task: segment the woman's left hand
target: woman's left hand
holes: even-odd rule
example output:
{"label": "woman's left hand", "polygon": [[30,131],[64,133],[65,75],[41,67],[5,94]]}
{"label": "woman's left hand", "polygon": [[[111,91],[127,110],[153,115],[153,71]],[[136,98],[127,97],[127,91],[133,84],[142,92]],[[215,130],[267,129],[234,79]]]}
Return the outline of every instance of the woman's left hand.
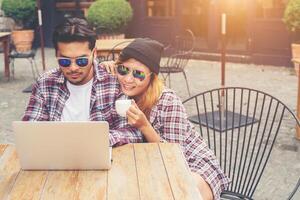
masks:
{"label": "woman's left hand", "polygon": [[140,110],[134,101],[132,101],[132,104],[126,113],[127,114],[128,122],[131,125],[141,130],[142,129],[146,128],[150,124],[147,118],[144,113]]}

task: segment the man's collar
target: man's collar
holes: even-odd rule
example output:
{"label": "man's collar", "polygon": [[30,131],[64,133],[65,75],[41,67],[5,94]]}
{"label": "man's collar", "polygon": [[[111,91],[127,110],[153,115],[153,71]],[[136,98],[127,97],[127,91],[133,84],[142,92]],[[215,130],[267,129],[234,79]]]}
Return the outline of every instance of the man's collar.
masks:
{"label": "man's collar", "polygon": [[100,62],[96,60],[95,59],[93,66],[94,64],[94,72],[95,76],[94,74],[96,80],[100,81],[100,82],[104,80],[106,75],[107,75],[107,72],[100,66]]}
{"label": "man's collar", "polygon": [[60,72],[57,82],[63,84],[65,82],[65,78],[63,74],[61,69],[59,67],[59,74]]}

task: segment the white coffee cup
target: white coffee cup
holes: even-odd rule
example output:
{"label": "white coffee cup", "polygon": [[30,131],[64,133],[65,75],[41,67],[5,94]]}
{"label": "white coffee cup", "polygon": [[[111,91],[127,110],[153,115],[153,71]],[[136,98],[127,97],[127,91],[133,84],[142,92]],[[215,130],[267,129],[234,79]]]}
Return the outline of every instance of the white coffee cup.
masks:
{"label": "white coffee cup", "polygon": [[131,100],[129,99],[119,99],[121,100],[116,100],[115,105],[116,112],[121,116],[124,117],[126,117],[126,113],[129,108],[131,105]]}

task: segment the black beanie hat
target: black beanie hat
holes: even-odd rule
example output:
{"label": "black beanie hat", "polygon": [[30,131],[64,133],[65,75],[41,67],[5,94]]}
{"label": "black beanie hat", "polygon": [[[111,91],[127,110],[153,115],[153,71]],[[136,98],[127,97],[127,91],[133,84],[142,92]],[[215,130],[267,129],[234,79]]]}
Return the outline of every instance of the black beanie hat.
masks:
{"label": "black beanie hat", "polygon": [[159,73],[161,55],[163,50],[163,45],[157,41],[147,38],[137,38],[126,47],[123,49],[120,55],[121,59],[124,58],[133,58],[144,64],[153,72],[157,74]]}

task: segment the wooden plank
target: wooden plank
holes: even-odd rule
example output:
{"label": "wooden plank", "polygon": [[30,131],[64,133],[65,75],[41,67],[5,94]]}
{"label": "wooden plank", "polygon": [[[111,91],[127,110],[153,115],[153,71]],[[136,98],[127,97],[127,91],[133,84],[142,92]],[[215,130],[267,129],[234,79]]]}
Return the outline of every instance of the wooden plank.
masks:
{"label": "wooden plank", "polygon": [[18,199],[27,200],[36,200],[40,199],[47,176],[48,172],[46,171],[21,171],[12,190],[10,194],[10,200],[20,200]]}
{"label": "wooden plank", "polygon": [[175,199],[196,200],[202,199],[198,189],[196,183],[193,178],[189,169],[179,145],[178,144],[164,143],[160,143],[159,145],[162,156],[170,183]]}
{"label": "wooden plank", "polygon": [[107,171],[81,171],[79,172],[78,181],[79,199],[86,200],[84,199],[93,200],[102,200],[107,199],[107,193],[106,195],[107,189]]}
{"label": "wooden plank", "polygon": [[150,144],[134,144],[135,157],[139,184],[140,195],[142,200],[153,200],[151,199],[159,200],[159,199],[163,200],[174,199],[174,198],[166,172],[165,168],[160,152],[159,147],[157,143]]}
{"label": "wooden plank", "polygon": [[138,183],[135,164],[134,152],[132,143],[121,147],[113,148],[113,163],[112,167],[108,172],[108,199],[140,199],[139,196]]}
{"label": "wooden plank", "polygon": [[[76,10],[77,8],[76,2],[60,2],[56,3],[56,9],[59,10],[67,10],[71,9],[72,10]],[[80,2],[79,4],[79,8],[81,9],[85,8],[89,8],[92,3],[93,2]]]}
{"label": "wooden plank", "polygon": [[11,145],[9,145],[5,150],[5,151],[2,157],[1,155],[0,162],[0,199],[7,199],[9,194],[12,189],[17,177],[20,170],[20,166],[17,155],[15,147]]}
{"label": "wooden plank", "polygon": [[43,195],[42,193],[41,199],[46,200],[50,200],[57,199],[61,200],[78,199],[77,180],[78,182],[78,171],[52,171],[50,172],[49,172],[47,180],[45,185]]}

